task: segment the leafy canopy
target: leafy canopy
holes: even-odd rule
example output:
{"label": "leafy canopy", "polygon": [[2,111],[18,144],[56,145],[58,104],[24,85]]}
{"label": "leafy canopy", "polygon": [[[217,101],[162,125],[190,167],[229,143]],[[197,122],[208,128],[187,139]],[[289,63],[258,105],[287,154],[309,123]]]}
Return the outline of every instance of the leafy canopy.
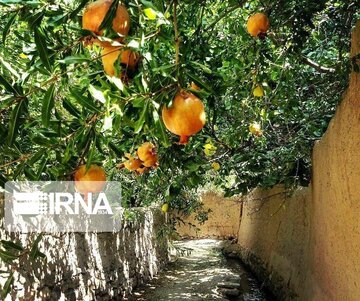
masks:
{"label": "leafy canopy", "polygon": [[[197,207],[192,198],[194,190],[199,186],[211,182],[225,190],[227,195],[246,192],[256,186],[268,187],[278,183],[306,185],[310,179],[310,158],[312,145],[324,132],[346,85],[350,66],[348,57],[351,27],[360,13],[355,1],[336,1],[280,0],[276,1],[216,0],[183,1],[173,0],[133,0],[123,1],[131,16],[131,31],[125,41],[127,46],[141,54],[141,64],[128,80],[107,77],[103,70],[100,47],[85,47],[85,42],[91,33],[81,29],[81,18],[84,7],[90,1],[68,0],[51,1],[37,0],[0,0],[2,43],[0,52],[0,181],[28,179],[33,180],[71,179],[74,170],[82,163],[96,163],[106,168],[109,179],[122,181],[124,185],[123,206],[145,205],[160,199],[180,209]],[[161,119],[161,108],[172,100],[179,87],[188,88],[192,81],[202,90],[193,91],[206,105],[207,121],[205,128],[184,147],[174,143],[177,139],[167,131]],[[140,177],[115,167],[127,153],[133,153],[144,141],[150,141],[157,145],[160,167]],[[253,38],[246,32],[246,21],[254,12],[264,12],[269,16],[271,27],[265,39]],[[114,38],[114,33],[109,28],[111,17],[111,12],[103,24],[107,38]],[[264,97],[253,96],[253,89],[259,86],[264,90]],[[248,128],[255,125],[261,131],[256,134]]]}

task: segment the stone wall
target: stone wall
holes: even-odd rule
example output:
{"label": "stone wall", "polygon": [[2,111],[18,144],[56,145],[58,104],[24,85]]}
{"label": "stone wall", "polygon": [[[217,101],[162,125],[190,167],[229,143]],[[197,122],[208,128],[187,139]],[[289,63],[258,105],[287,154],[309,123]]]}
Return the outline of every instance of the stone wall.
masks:
{"label": "stone wall", "polygon": [[205,223],[201,224],[195,220],[195,213],[185,218],[180,216],[184,223],[179,223],[176,229],[179,235],[183,237],[210,237],[214,238],[225,237],[236,237],[240,225],[241,209],[241,200],[238,198],[225,199],[220,195],[214,192],[207,192],[201,195],[201,200],[204,206],[203,209],[206,210],[210,209],[211,211],[208,216],[208,219]]}
{"label": "stone wall", "polygon": [[[311,238],[313,245],[310,256],[311,274],[316,284],[308,294],[316,300],[352,300],[360,300],[360,222],[359,218],[360,210],[360,73],[352,72],[350,81],[350,85],[325,135],[316,145],[313,152],[313,194],[312,227]],[[353,34],[351,57],[360,54],[360,20]],[[359,57],[357,63],[360,68]]]}
{"label": "stone wall", "polygon": [[[238,254],[271,292],[280,300],[315,301],[360,301],[360,166],[360,73],[352,72],[349,86],[324,136],[315,146],[313,153],[313,179],[310,187],[298,189],[290,194],[281,185],[269,190],[256,189],[250,194],[242,198],[242,215],[237,219],[231,215],[233,208],[227,208],[227,200],[217,199],[216,209],[222,211],[209,216],[212,225],[214,216],[216,224],[234,225],[238,226],[237,222],[241,221],[237,236],[238,244],[231,245],[227,251]],[[352,40],[351,58],[360,54],[360,22],[358,22]],[[221,236],[233,235],[233,228],[225,229]],[[206,207],[208,199],[203,199]],[[207,236],[205,230],[202,236]]]}
{"label": "stone wall", "polygon": [[289,193],[283,186],[278,186],[270,190],[257,189],[244,198],[243,214],[238,236],[238,244],[235,249],[243,261],[249,266],[268,289],[280,300],[314,300],[310,298],[298,298],[305,289],[304,285],[309,275],[310,259],[310,250],[314,242],[311,238],[312,193],[310,188],[299,188],[295,191]]}
{"label": "stone wall", "polygon": [[[46,254],[46,260],[39,259],[34,262],[28,260],[28,256],[15,267],[13,288],[6,300],[119,300],[127,298],[132,301],[131,293],[133,288],[151,279],[168,260],[167,247],[167,241],[157,238],[158,231],[164,223],[164,217],[159,209],[139,209],[135,211],[138,216],[135,221],[123,222],[122,231],[115,233],[78,233],[51,235],[44,235],[39,245],[40,250]],[[35,239],[36,235],[14,234],[6,233],[0,229],[0,238],[6,240],[10,239],[14,241],[20,240],[25,247]],[[0,283],[3,287],[6,280],[5,275],[0,273]],[[0,263],[0,270],[8,269],[7,265]]]}
{"label": "stone wall", "polygon": [[[349,87],[344,95],[341,103],[324,136],[315,146],[313,153],[313,176],[311,187],[297,190],[291,197],[280,193],[283,188],[279,187],[269,191],[256,190],[244,200],[243,214],[238,237],[239,243],[239,254],[251,267],[280,300],[319,301],[336,301],[340,300],[355,301],[360,300],[360,224],[359,220],[360,206],[360,74],[352,72]],[[360,54],[360,21],[353,34],[351,57]]]}

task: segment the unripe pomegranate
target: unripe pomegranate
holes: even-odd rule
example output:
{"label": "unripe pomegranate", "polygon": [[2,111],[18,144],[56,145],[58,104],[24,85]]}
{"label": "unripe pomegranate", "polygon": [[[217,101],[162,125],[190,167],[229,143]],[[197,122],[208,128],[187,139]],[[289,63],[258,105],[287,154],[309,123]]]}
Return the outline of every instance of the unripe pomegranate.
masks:
{"label": "unripe pomegranate", "polygon": [[257,85],[253,90],[253,96],[256,97],[263,97],[264,95],[264,90],[261,85]]}
{"label": "unripe pomegranate", "polygon": [[263,131],[261,129],[261,125],[257,122],[255,122],[251,124],[250,123],[249,130],[254,136],[261,137],[263,135]]}
{"label": "unripe pomegranate", "polygon": [[[98,35],[102,35],[102,30],[99,29],[112,3],[112,0],[97,0],[97,1],[89,3],[85,9],[83,16],[82,23],[83,29],[89,30],[93,32]],[[127,36],[130,28],[130,17],[126,8],[122,5],[118,5],[116,13],[113,20],[112,26],[113,30],[119,34],[124,37]]]}
{"label": "unripe pomegranate", "polygon": [[163,213],[167,213],[169,209],[169,204],[168,203],[164,203],[161,208],[161,209]]}
{"label": "unripe pomegranate", "polygon": [[250,35],[254,37],[256,37],[262,34],[265,34],[269,28],[270,27],[270,23],[268,18],[265,14],[261,13],[256,13],[256,14],[250,17],[249,18],[247,22],[247,29]]}
{"label": "unripe pomegranate", "polygon": [[204,126],[206,121],[206,116],[204,106],[201,100],[197,97],[191,93],[184,90],[181,90],[175,97],[170,107],[164,107],[162,111],[162,118],[165,125],[168,130],[176,135],[180,136],[179,144],[187,144],[189,137],[195,134],[201,130]]}

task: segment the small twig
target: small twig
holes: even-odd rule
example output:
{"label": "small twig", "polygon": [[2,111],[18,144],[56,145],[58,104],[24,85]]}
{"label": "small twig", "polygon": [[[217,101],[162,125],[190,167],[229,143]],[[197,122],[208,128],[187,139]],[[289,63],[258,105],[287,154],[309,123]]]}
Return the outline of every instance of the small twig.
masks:
{"label": "small twig", "polygon": [[308,58],[304,56],[301,57],[301,62],[308,65],[312,67],[317,71],[321,73],[334,73],[336,70],[334,68],[326,67],[322,66]]}
{"label": "small twig", "polygon": [[232,6],[227,10],[225,10],[222,14],[221,13],[217,19],[216,19],[209,25],[204,29],[204,32],[209,31],[207,30],[213,29],[215,25],[225,17],[237,9],[242,7],[246,2],[247,1],[243,1],[239,3],[233,6]]}
{"label": "small twig", "polygon": [[180,41],[178,25],[177,14],[177,0],[174,0],[173,9],[173,15],[174,13],[173,20],[174,24],[175,42],[175,63],[178,69],[180,58]]}
{"label": "small twig", "polygon": [[[300,61],[301,62],[312,67],[317,71],[321,73],[333,73],[337,70],[334,68],[322,66],[303,55],[298,55],[294,53],[295,57],[299,57]],[[285,41],[279,41],[273,34],[269,34],[268,37],[272,40],[275,45],[280,46],[284,46]]]}
{"label": "small twig", "polygon": [[226,152],[217,157],[213,159],[209,160],[209,162],[213,162],[218,160],[226,156],[226,155],[230,153],[230,152],[229,148]]}
{"label": "small twig", "polygon": [[158,33],[159,35],[161,31],[159,27],[158,30],[157,29],[154,33],[150,34],[143,39],[147,40],[150,39],[158,35]]}
{"label": "small twig", "polygon": [[6,163],[2,165],[0,165],[0,169],[2,169],[3,168],[19,162],[24,161],[28,159],[33,155],[31,154],[27,154],[25,155],[24,155],[17,159],[10,162]]}
{"label": "small twig", "polygon": [[[24,99],[43,88],[52,83],[56,83],[61,77],[69,73],[70,72],[75,71],[78,67],[76,63],[75,66],[64,71],[60,73],[54,75],[48,79],[44,81],[39,83],[39,85],[34,87],[31,89],[26,93],[22,95],[16,95],[12,104],[8,106],[8,107],[1,110],[0,109],[0,113],[6,110],[12,105]],[[115,46],[114,49],[104,54],[98,55],[90,60],[90,62],[92,62],[102,58],[103,57],[112,53],[120,50],[124,46]]]}

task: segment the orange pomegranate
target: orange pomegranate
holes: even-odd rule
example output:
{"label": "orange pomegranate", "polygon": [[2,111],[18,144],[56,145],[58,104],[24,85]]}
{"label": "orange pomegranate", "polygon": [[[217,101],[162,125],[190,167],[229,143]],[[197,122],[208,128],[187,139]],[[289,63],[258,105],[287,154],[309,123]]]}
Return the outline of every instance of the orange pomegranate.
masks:
{"label": "orange pomegranate", "polygon": [[198,85],[193,82],[191,82],[190,87],[191,89],[195,90],[200,91],[201,89]]}
{"label": "orange pomegranate", "polygon": [[156,168],[157,166],[158,159],[156,154],[154,154],[145,161],[143,161],[143,165],[146,167],[152,167]]}
{"label": "orange pomegranate", "polygon": [[125,168],[129,170],[130,171],[134,171],[142,167],[142,161],[138,159],[133,157],[129,154],[124,155],[128,158],[128,161],[126,161],[123,163]]}
{"label": "orange pomegranate", "polygon": [[143,165],[146,167],[152,167],[157,165],[157,156],[155,147],[152,143],[148,142],[146,142],[138,148],[137,153],[140,160],[143,161]]}
{"label": "orange pomegranate", "polygon": [[102,61],[105,73],[112,77],[116,74],[114,65],[117,60],[123,65],[127,68],[133,71],[136,67],[139,60],[139,55],[135,52],[129,49],[122,49],[116,46],[108,46],[103,48],[102,53]]}
{"label": "orange pomegranate", "polygon": [[81,165],[76,171],[74,177],[76,190],[80,192],[85,194],[90,192],[95,193],[102,191],[105,185],[106,178],[106,174],[103,168],[97,165],[92,164],[86,172],[86,165]]}
{"label": "orange pomegranate", "polygon": [[164,107],[162,111],[162,118],[165,125],[168,130],[176,135],[180,136],[179,144],[187,144],[189,137],[195,134],[201,130],[204,126],[206,121],[206,116],[204,106],[201,100],[191,93],[184,90],[181,90],[175,97],[170,107]]}
{"label": "orange pomegranate", "polygon": [[269,28],[270,27],[270,23],[268,18],[265,14],[261,13],[257,13],[249,17],[249,18],[247,22],[247,29],[249,33],[251,36],[256,37],[262,34],[265,34]]}
{"label": "orange pomegranate", "polygon": [[[105,17],[112,3],[112,0],[98,0],[87,5],[84,12],[82,19],[82,25],[83,29],[89,30],[93,32],[98,35],[102,35],[102,31],[99,28]],[[130,17],[126,8],[122,5],[118,5],[116,13],[113,20],[112,26],[113,30],[119,34],[124,37],[127,36],[130,28]]]}
{"label": "orange pomegranate", "polygon": [[141,175],[148,171],[149,168],[144,166],[145,167],[141,167],[136,170],[136,173],[140,175]]}

